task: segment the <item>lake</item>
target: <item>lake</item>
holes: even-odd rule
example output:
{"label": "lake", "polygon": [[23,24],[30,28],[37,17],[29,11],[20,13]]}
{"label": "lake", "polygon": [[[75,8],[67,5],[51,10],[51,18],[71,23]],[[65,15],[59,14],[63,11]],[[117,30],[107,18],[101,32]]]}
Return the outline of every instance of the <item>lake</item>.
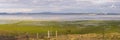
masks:
{"label": "lake", "polygon": [[0,20],[40,20],[44,21],[47,20],[45,21],[49,20],[62,21],[67,21],[80,20],[120,20],[120,15],[0,15]]}

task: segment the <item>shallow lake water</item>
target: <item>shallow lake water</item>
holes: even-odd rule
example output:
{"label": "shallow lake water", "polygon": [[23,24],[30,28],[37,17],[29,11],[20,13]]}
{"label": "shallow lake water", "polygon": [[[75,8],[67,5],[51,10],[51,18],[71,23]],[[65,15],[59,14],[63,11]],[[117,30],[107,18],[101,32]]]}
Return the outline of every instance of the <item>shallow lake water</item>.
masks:
{"label": "shallow lake water", "polygon": [[59,21],[68,20],[120,20],[120,15],[0,15],[0,20],[61,20]]}

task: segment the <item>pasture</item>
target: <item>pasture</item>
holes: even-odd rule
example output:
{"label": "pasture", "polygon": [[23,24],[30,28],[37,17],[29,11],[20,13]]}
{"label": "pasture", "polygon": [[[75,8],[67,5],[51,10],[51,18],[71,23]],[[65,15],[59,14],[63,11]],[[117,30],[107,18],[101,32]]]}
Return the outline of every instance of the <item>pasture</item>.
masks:
{"label": "pasture", "polygon": [[[37,36],[35,35],[39,35],[40,38],[41,34],[43,36],[45,36],[41,38],[46,38],[48,34],[48,31],[50,31],[49,33],[51,34],[49,35],[53,37],[51,39],[55,37],[56,33],[55,33],[57,30],[58,39],[60,38],[64,38],[59,36],[62,36],[63,34],[65,38],[67,36],[64,35],[81,35],[85,35],[85,38],[92,38],[90,37],[86,37],[86,34],[91,35],[99,35],[94,37],[99,37],[100,35],[100,39],[103,39],[105,37],[109,38],[109,36],[104,36],[106,35],[110,35],[114,34],[117,35],[117,39],[119,39],[120,27],[120,21],[114,20],[115,21],[111,20],[107,21],[103,20],[105,21],[99,20],[84,20],[84,21],[83,20],[79,21],[25,21],[13,22],[13,24],[11,20],[11,23],[1,24],[0,25],[0,35],[3,36],[3,35],[6,36],[14,36],[18,35],[16,36],[20,35],[18,36],[22,35],[26,35],[26,34],[33,37],[30,38],[33,38]],[[77,40],[79,40],[80,37],[75,37],[79,39]]]}

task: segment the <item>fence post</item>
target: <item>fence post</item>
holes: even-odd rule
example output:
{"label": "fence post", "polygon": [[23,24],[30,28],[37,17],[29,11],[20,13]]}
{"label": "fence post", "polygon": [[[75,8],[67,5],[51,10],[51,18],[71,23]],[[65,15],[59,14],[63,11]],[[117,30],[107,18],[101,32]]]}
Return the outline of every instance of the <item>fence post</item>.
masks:
{"label": "fence post", "polygon": [[29,40],[29,35],[27,31],[26,34],[26,40]]}
{"label": "fence post", "polygon": [[57,40],[58,32],[57,30],[56,33],[56,40]]}
{"label": "fence post", "polygon": [[105,26],[103,26],[103,33],[102,31],[103,40],[105,40]]}
{"label": "fence post", "polygon": [[50,37],[50,31],[48,29],[48,40]]}
{"label": "fence post", "polygon": [[39,40],[39,33],[37,33],[36,36],[36,40]]}

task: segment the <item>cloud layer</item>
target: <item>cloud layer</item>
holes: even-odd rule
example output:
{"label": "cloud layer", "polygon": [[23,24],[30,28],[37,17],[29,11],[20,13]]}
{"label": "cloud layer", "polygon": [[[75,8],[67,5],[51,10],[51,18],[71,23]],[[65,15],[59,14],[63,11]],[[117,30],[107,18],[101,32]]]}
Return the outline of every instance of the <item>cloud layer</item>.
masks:
{"label": "cloud layer", "polygon": [[106,13],[104,12],[113,13],[120,13],[120,0],[0,0],[0,12],[76,12],[89,13],[89,12],[94,13],[98,13],[102,12]]}

